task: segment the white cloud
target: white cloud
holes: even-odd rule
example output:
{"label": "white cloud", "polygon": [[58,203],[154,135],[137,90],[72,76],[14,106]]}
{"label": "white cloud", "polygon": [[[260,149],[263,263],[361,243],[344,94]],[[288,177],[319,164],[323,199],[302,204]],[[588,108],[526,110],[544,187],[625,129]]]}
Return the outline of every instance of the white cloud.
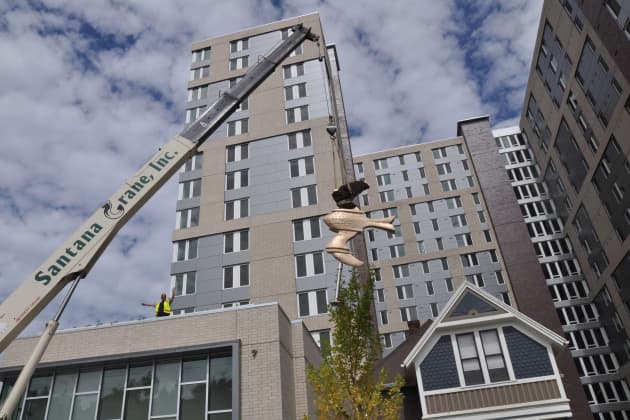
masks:
{"label": "white cloud", "polygon": [[[191,42],[319,9],[327,42],[337,43],[349,123],[362,131],[352,142],[356,154],[422,141],[455,136],[456,120],[496,111],[507,103],[517,111],[520,106],[540,10],[540,2],[517,2],[508,9],[480,2],[475,12],[484,23],[473,35],[477,57],[494,63],[485,80],[477,80],[467,67],[466,53],[459,47],[457,4],[450,1],[397,1],[327,2],[304,0],[287,3],[281,12],[267,1],[246,0],[218,2],[162,0],[86,2],[82,0],[46,0],[36,8],[19,3],[0,5],[0,142],[0,229],[4,246],[0,250],[0,299],[6,297],[44,261],[90,213],[100,206],[159,147],[182,128]],[[150,309],[139,306],[140,300],[151,301],[168,288],[176,186],[171,180],[122,231],[78,289],[61,323],[65,327],[152,316]],[[54,310],[51,306],[28,332],[38,332]],[[491,96],[507,91],[505,102],[497,103]],[[128,252],[122,252],[130,242],[134,244]]]}

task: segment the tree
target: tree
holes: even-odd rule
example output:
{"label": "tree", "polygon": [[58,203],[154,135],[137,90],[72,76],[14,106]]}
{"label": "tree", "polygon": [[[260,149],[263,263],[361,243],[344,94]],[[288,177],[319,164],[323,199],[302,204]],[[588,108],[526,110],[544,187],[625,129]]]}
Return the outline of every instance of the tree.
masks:
{"label": "tree", "polygon": [[335,326],[331,345],[322,348],[323,360],[318,367],[308,366],[307,371],[307,380],[313,387],[316,414],[319,419],[395,419],[399,417],[403,396],[400,389],[404,381],[400,376],[396,378],[395,383],[388,388],[385,383],[386,373],[383,369],[377,373],[373,372],[374,362],[380,357],[381,347],[377,329],[371,316],[374,282],[374,276],[372,270],[366,282],[359,282],[359,274],[354,270],[346,286],[339,289],[338,304],[330,305],[330,316]]}

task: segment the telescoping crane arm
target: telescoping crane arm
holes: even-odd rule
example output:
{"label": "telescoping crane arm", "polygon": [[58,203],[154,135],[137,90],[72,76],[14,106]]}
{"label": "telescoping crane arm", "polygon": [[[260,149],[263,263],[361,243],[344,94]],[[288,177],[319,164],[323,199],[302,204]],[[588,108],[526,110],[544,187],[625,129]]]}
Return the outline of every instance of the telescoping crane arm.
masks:
{"label": "telescoping crane arm", "polygon": [[292,34],[259,62],[232,88],[226,92],[192,124],[168,142],[98,210],[81,226],[14,292],[0,304],[0,353],[70,281],[85,277],[116,234],[125,224],[196,151],[199,147],[234,111],[241,101],[266,79],[287,56],[306,39],[317,41],[318,37],[305,27],[297,25]]}

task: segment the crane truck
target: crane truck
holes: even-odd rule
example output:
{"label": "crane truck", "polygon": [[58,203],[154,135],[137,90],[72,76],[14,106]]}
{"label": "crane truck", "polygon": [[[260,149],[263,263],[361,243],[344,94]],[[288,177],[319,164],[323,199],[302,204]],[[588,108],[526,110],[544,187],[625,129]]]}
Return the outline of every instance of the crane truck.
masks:
{"label": "crane truck", "polygon": [[311,28],[298,25],[292,28],[292,34],[258,62],[239,82],[226,92],[195,121],[170,140],[138,171],[130,178],[63,243],[43,264],[0,304],[0,353],[31,322],[63,288],[72,283],[53,320],[49,321],[31,357],[22,370],[10,394],[0,412],[0,420],[9,418],[31,377],[58,325],[58,320],[79,280],[85,277],[117,233],[126,223],[199,148],[208,138],[235,110],[244,99],[272,73],[285,58],[306,39],[317,42],[320,37],[311,32]]}

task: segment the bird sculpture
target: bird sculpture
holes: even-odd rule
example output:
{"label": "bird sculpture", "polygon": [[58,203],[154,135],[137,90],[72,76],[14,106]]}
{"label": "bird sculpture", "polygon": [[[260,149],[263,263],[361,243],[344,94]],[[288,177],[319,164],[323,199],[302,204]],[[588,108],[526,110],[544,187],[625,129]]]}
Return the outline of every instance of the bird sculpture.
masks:
{"label": "bird sculpture", "polygon": [[322,219],[331,231],[338,234],[326,245],[326,251],[341,263],[354,267],[362,266],[364,262],[355,257],[349,247],[348,242],[365,229],[370,227],[384,230],[390,232],[395,232],[395,228],[392,224],[396,216],[377,219],[369,219],[362,210],[358,208],[353,201],[360,193],[369,188],[369,185],[363,181],[355,181],[343,185],[333,191],[332,196],[338,207]]}

